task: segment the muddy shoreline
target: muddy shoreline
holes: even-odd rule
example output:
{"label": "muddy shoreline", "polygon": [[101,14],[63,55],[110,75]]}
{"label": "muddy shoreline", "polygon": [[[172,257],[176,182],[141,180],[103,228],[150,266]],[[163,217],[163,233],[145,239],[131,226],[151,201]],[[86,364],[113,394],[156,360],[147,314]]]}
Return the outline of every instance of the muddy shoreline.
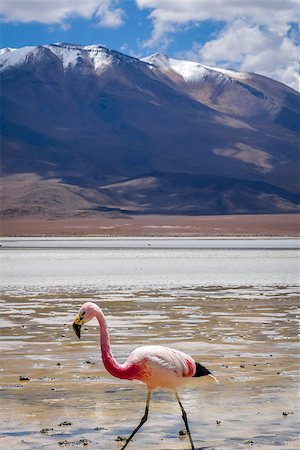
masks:
{"label": "muddy shoreline", "polygon": [[0,227],[0,236],[6,236],[182,236],[280,236],[300,236],[300,215],[295,214],[269,215],[202,216],[174,216],[144,215],[120,218],[114,218],[100,214],[86,218],[80,217],[64,218],[58,218],[54,221],[41,218],[6,218],[1,220]]}

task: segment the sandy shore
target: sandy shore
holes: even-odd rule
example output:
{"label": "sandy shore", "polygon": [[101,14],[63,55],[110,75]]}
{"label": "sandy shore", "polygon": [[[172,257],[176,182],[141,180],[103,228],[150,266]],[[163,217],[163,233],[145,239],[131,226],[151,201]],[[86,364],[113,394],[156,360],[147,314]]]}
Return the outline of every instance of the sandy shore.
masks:
{"label": "sandy shore", "polygon": [[91,218],[76,217],[69,219],[45,220],[37,218],[33,219],[26,218],[18,219],[6,219],[1,221],[0,232],[1,236],[110,236],[250,236],[299,236],[300,228],[300,215],[295,214],[277,215],[250,215],[228,216],[174,216],[142,215],[129,218],[113,218],[100,214]]}
{"label": "sandy shore", "polygon": [[[131,350],[141,343],[169,345],[188,352],[212,371],[219,379],[219,384],[209,383],[196,379],[182,394],[182,400],[187,410],[196,448],[229,450],[246,449],[275,450],[300,448],[298,429],[299,415],[298,388],[297,297],[292,294],[286,295],[280,287],[260,292],[241,287],[231,291],[219,289],[187,289],[179,293],[153,291],[109,294],[110,300],[101,299],[96,295],[88,297],[101,305],[108,317],[114,354],[119,361],[123,361]],[[83,295],[68,295],[57,292],[49,295],[2,296],[0,325],[1,329],[0,448],[6,448],[33,450],[66,448],[111,449],[120,450],[122,443],[115,440],[119,436],[128,435],[138,422],[143,413],[145,401],[145,389],[142,384],[114,379],[105,372],[101,361],[98,340],[99,331],[95,323],[84,328],[81,342],[75,338],[71,325],[78,307],[88,298]],[[130,445],[130,449],[189,450],[188,438],[179,436],[179,431],[184,428],[176,400],[168,393],[156,392],[153,396],[149,419]]]}

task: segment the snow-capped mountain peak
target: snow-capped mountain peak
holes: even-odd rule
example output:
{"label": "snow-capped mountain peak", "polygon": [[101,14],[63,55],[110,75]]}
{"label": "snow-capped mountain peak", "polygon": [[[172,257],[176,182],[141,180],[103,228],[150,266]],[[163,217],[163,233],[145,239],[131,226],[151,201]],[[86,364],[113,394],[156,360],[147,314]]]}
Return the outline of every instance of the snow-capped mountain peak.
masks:
{"label": "snow-capped mountain peak", "polygon": [[115,63],[118,64],[122,61],[128,63],[146,63],[150,66],[152,70],[160,70],[166,72],[173,72],[181,77],[186,83],[190,84],[196,83],[204,79],[208,76],[223,79],[245,79],[249,78],[249,74],[228,69],[206,66],[194,61],[181,60],[169,57],[167,55],[158,53],[141,59],[140,60],[109,49],[103,45],[81,45],[65,43],[54,43],[54,44],[39,46],[27,46],[19,49],[11,48],[6,48],[0,49],[0,70],[5,70],[10,67],[17,66],[32,60],[37,61],[44,57],[46,51],[48,57],[55,55],[60,61],[65,71],[76,67],[82,70],[93,70],[98,74],[104,72]]}

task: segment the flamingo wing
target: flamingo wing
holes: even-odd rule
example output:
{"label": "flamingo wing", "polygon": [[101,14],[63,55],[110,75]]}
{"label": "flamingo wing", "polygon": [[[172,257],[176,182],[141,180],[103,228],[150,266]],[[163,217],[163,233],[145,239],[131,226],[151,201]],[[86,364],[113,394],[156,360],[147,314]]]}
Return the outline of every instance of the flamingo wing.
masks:
{"label": "flamingo wing", "polygon": [[129,368],[136,367],[136,375],[134,378],[139,379],[147,384],[150,389],[158,387],[162,387],[170,389],[174,389],[182,383],[183,379],[194,376],[196,372],[196,364],[191,356],[178,350],[162,346],[143,346],[133,350],[125,364]]}

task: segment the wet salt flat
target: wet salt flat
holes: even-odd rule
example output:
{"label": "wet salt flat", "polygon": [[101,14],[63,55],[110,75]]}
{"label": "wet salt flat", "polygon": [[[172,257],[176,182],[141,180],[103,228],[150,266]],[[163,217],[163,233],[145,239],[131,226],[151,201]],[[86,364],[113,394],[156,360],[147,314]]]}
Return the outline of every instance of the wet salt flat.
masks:
{"label": "wet salt flat", "polygon": [[220,249],[224,248],[229,249],[246,249],[244,248],[273,249],[292,249],[299,248],[300,244],[299,240],[294,238],[257,238],[259,237],[239,238],[183,238],[165,237],[161,238],[143,237],[128,238],[118,237],[109,238],[105,237],[84,237],[78,238],[68,237],[50,237],[42,238],[36,237],[14,238],[9,237],[0,239],[2,248],[93,248],[137,248],[141,249],[148,248],[160,248],[179,249],[186,248],[193,249],[197,248],[202,249],[209,248]]}
{"label": "wet salt flat", "polygon": [[[136,346],[146,343],[169,345],[189,353],[213,372],[221,382],[214,384],[197,379],[180,394],[188,415],[196,449],[300,449],[298,429],[299,417],[299,347],[297,338],[299,311],[298,304],[299,251],[295,240],[268,240],[267,244],[249,239],[252,246],[236,240],[211,240],[210,245],[184,246],[182,242],[171,247],[155,248],[155,241],[148,239],[142,240],[148,247],[119,247],[113,240],[113,247],[103,248],[103,239],[91,247],[73,240],[60,240],[59,248],[51,248],[48,241],[28,245],[28,240],[16,240],[18,247],[9,240],[1,240],[0,331],[0,448],[27,449],[86,448],[109,450],[122,448],[122,443],[115,440],[118,436],[128,435],[137,424],[144,412],[146,394],[142,383],[113,379],[103,368],[99,351],[99,331],[95,322],[85,327],[81,342],[75,338],[71,325],[78,308],[84,301],[91,300],[103,308],[108,320],[113,350],[120,363]],[[153,393],[149,419],[127,448],[169,450],[189,449],[188,439],[178,433],[184,428],[177,402],[169,392]],[[20,375],[27,376],[29,380],[20,381]]]}
{"label": "wet salt flat", "polygon": [[1,286],[5,291],[22,295],[23,291],[35,293],[56,291],[77,292],[95,292],[111,289],[126,289],[130,291],[137,289],[160,288],[168,289],[204,286],[283,286],[292,287],[297,285],[299,271],[298,246],[299,242],[295,239],[177,239],[133,239],[131,248],[129,239],[63,239],[51,238],[44,240],[28,238],[17,240],[9,238],[1,240]]}

